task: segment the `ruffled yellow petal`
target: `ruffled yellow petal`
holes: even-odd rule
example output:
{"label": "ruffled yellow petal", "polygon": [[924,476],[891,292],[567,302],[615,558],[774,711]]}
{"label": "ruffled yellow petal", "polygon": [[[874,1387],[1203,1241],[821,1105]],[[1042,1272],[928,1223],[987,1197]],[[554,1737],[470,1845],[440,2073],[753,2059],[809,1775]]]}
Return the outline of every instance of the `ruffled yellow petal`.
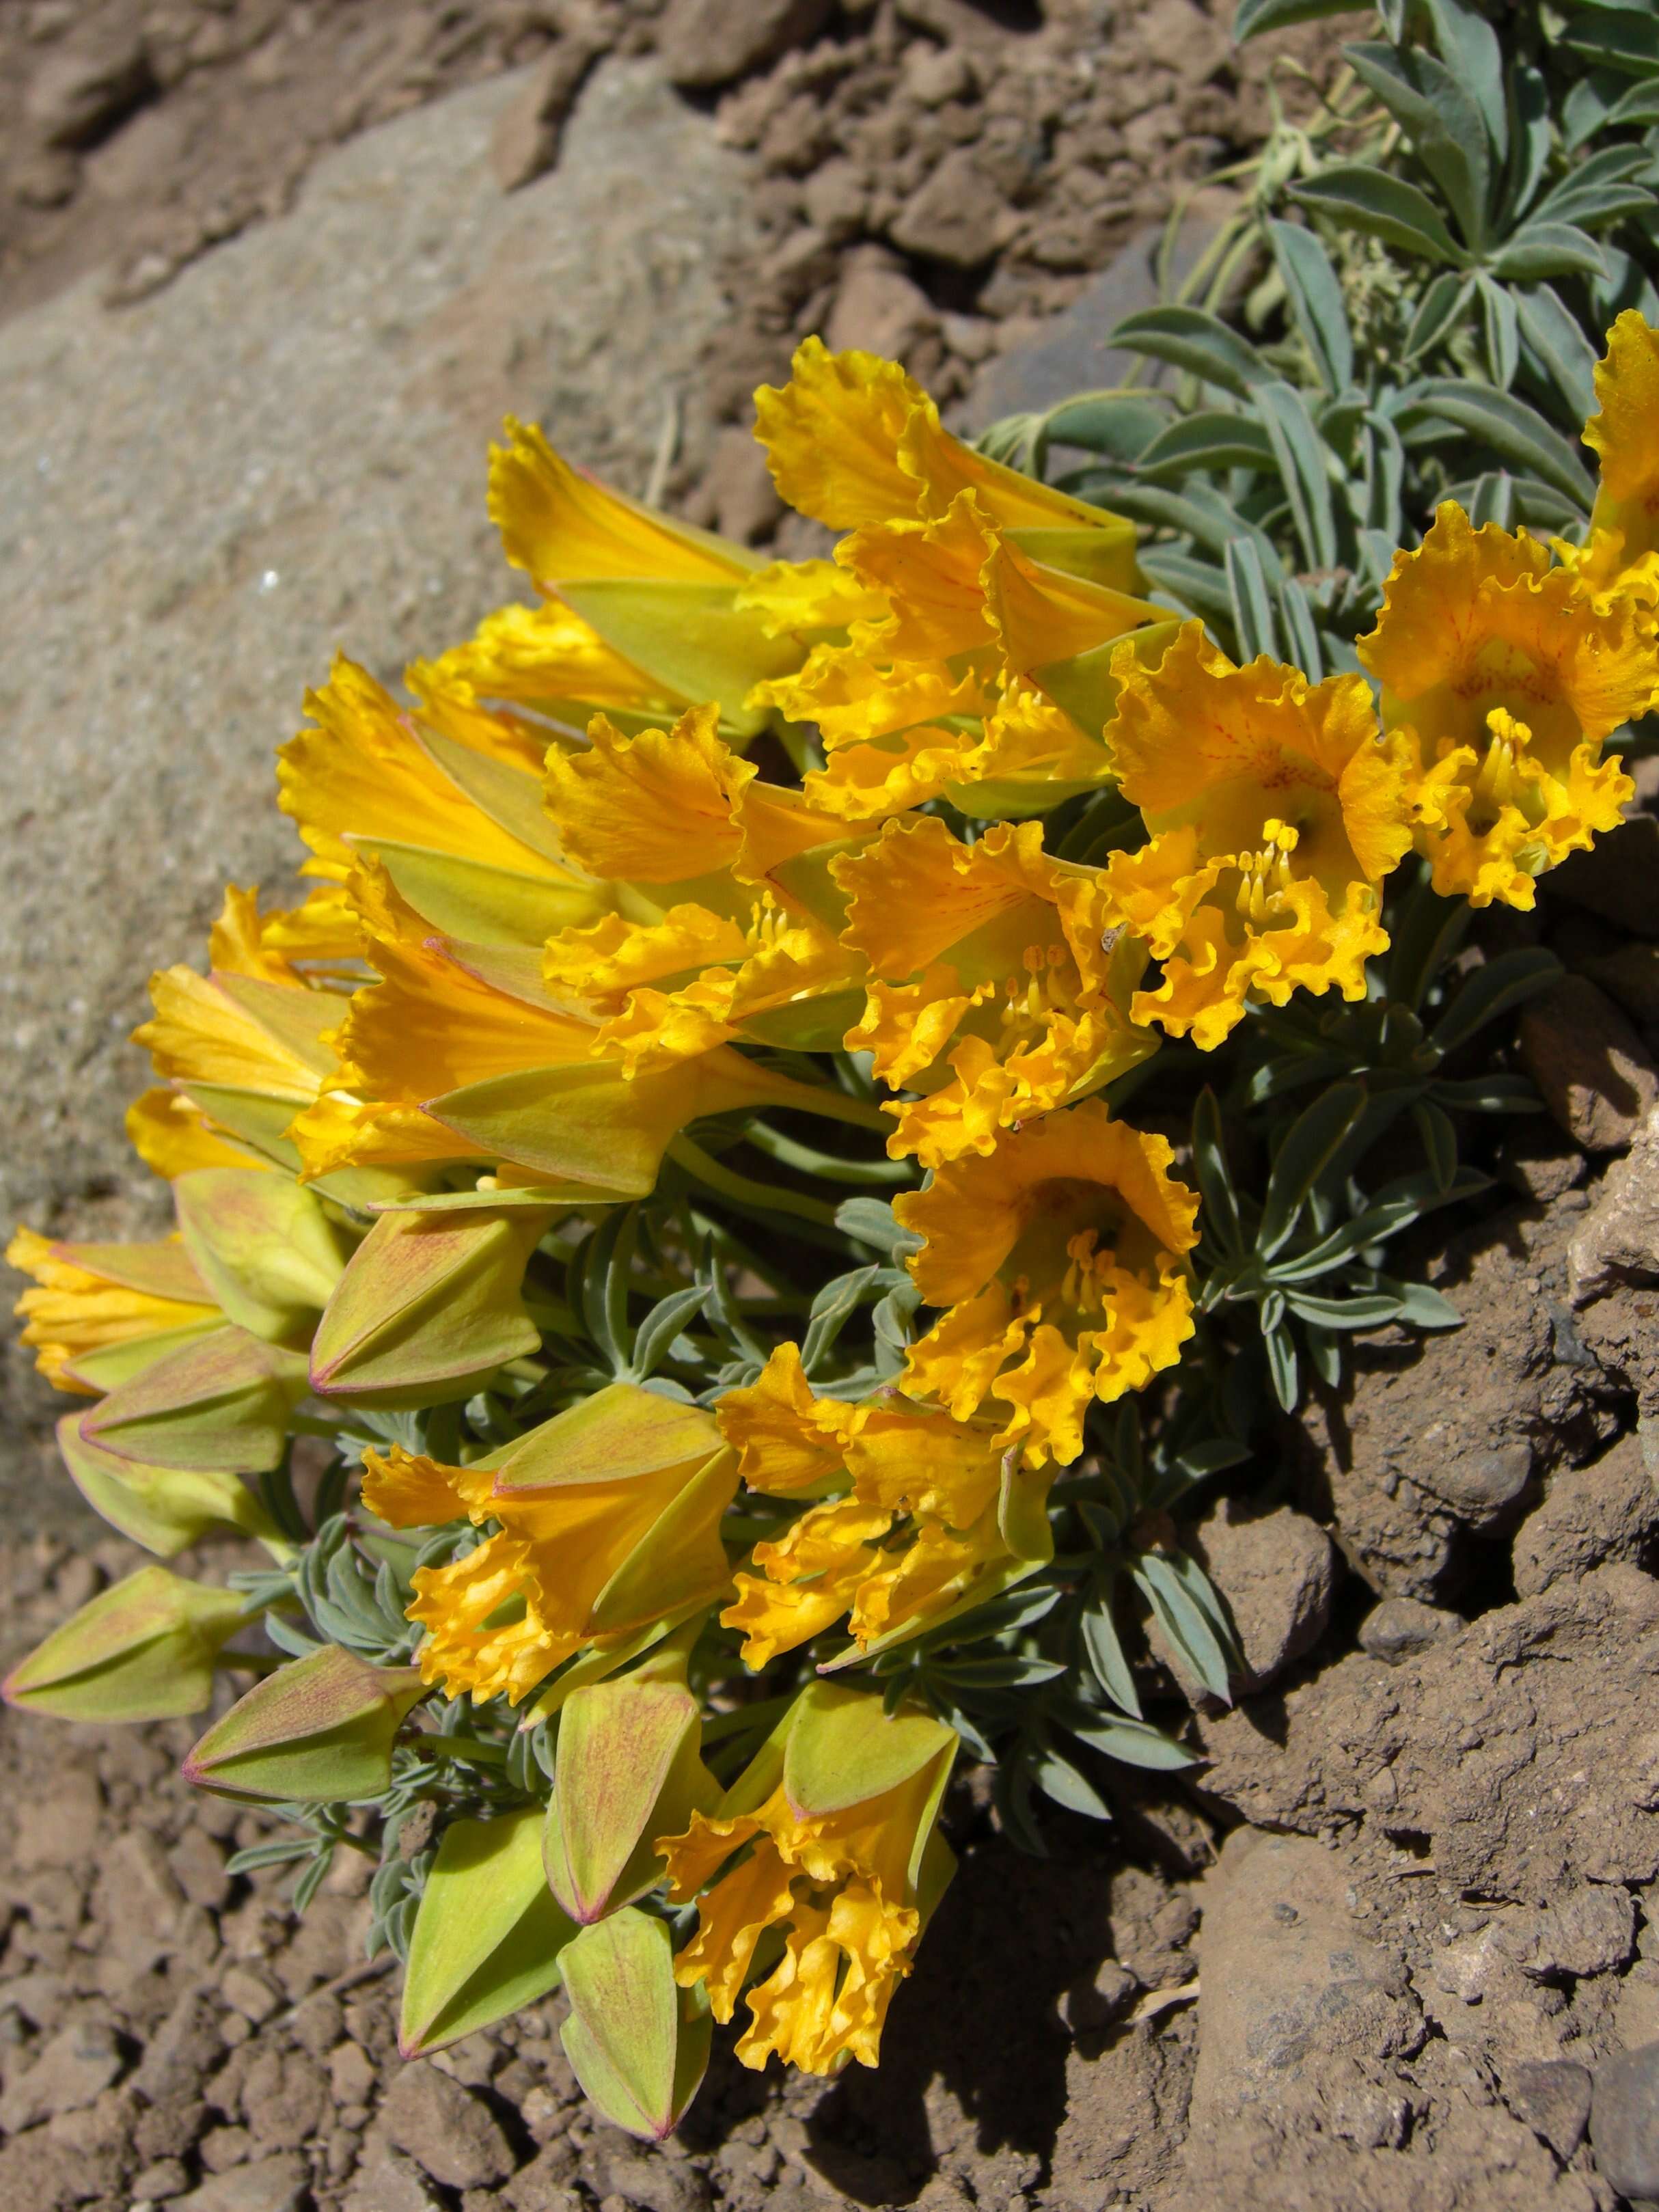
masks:
{"label": "ruffled yellow petal", "polygon": [[884,819],[939,796],[951,784],[969,781],[972,763],[980,749],[972,738],[925,723],[880,741],[842,743],[830,753],[825,769],[807,773],[804,787],[815,807],[848,824]]}
{"label": "ruffled yellow petal", "polygon": [[642,672],[605,643],[590,624],[557,600],[532,607],[513,603],[487,616],[467,644],[453,648],[420,673],[428,684],[448,690],[463,684],[482,698],[529,703],[574,701],[610,709],[652,708],[672,702],[657,680]]}
{"label": "ruffled yellow petal", "polygon": [[164,1079],[248,1091],[301,1107],[313,1100],[333,1059],[326,1040],[343,1019],[342,1002],[332,995],[237,975],[205,977],[182,965],[155,974],[149,983],[155,1017],[134,1031],[134,1040],[149,1051],[157,1073]]}
{"label": "ruffled yellow petal", "polygon": [[1172,1363],[1192,1330],[1190,1292],[1182,1261],[1196,1241],[1196,1195],[1167,1173],[1173,1155],[1167,1140],[1115,1121],[1093,1100],[1006,1133],[988,1157],[971,1156],[939,1168],[927,1190],[896,1200],[896,1214],[926,1241],[908,1265],[926,1299],[948,1310],[908,1355],[908,1389],[942,1399],[958,1419],[969,1419],[992,1394],[1012,1407],[994,1443],[1017,1448],[1028,1466],[1070,1462],[1081,1448],[1083,1415],[1091,1397],[1108,1402]]}
{"label": "ruffled yellow petal", "polygon": [[170,1181],[185,1173],[209,1166],[271,1170],[270,1162],[229,1142],[215,1131],[199,1109],[181,1094],[160,1087],[147,1091],[128,1109],[125,1123],[126,1133],[138,1156],[155,1174]]}
{"label": "ruffled yellow petal", "polygon": [[[1645,514],[1650,538],[1635,550],[1653,550],[1651,535],[1659,503],[1659,333],[1637,309],[1626,309],[1618,316],[1607,337],[1607,355],[1596,366],[1594,380],[1599,411],[1584,425],[1583,441],[1599,455],[1602,500],[1620,508],[1640,502]],[[1591,526],[1603,523],[1601,498]]]}
{"label": "ruffled yellow petal", "polygon": [[998,693],[988,677],[971,668],[962,672],[940,663],[903,663],[889,666],[872,659],[866,646],[815,645],[799,672],[757,685],[750,696],[751,704],[774,708],[789,720],[817,724],[827,750],[854,742],[865,743],[955,715],[979,716],[994,708]]}
{"label": "ruffled yellow petal", "polygon": [[1383,685],[1383,718],[1413,748],[1417,772],[1413,786],[1419,848],[1430,861],[1437,890],[1529,908],[1534,878],[1617,821],[1633,789],[1615,764],[1599,762],[1604,738],[1648,707],[1659,684],[1659,660],[1648,610],[1632,594],[1597,592],[1577,566],[1549,567],[1547,551],[1525,535],[1472,526],[1461,509],[1446,502],[1419,549],[1397,555],[1376,631],[1358,643],[1361,657]]}
{"label": "ruffled yellow petal", "polygon": [[62,1390],[96,1395],[97,1389],[75,1372],[76,1363],[96,1352],[173,1332],[219,1328],[224,1320],[178,1239],[127,1246],[88,1246],[55,1243],[25,1227],[18,1228],[3,1254],[9,1267],[33,1278],[34,1286],[23,1291],[13,1310],[25,1323],[21,1338],[35,1353],[37,1368],[46,1380]]}
{"label": "ruffled yellow petal", "polygon": [[551,752],[547,763],[546,801],[567,854],[594,876],[646,884],[681,883],[731,866],[743,842],[732,814],[737,796],[756,773],[752,765],[733,754],[718,734],[718,708],[709,704],[688,710],[669,732],[647,730],[627,738],[601,714],[589,726],[590,746],[584,752]]}
{"label": "ruffled yellow petal", "polygon": [[[317,726],[303,730],[279,750],[279,804],[295,820],[314,857],[311,868],[343,882],[362,847],[385,841],[557,881],[565,874],[546,855],[511,834],[462,790],[422,744],[416,712],[401,708],[368,673],[341,656],[326,686],[307,694],[306,708]],[[528,803],[533,811],[536,794],[526,775]]]}
{"label": "ruffled yellow petal", "polygon": [[754,1384],[726,1392],[714,1411],[723,1437],[738,1453],[738,1476],[749,1489],[786,1497],[806,1492],[842,1468],[852,1408],[838,1401],[817,1399],[802,1371],[799,1345],[787,1341],[775,1347]]}
{"label": "ruffled yellow petal", "polygon": [[849,900],[843,941],[865,954],[874,969],[861,1022],[847,1036],[848,1048],[871,1051],[876,1073],[891,1087],[916,1086],[924,1098],[899,1109],[890,1152],[912,1151],[928,1166],[994,1144],[997,1132],[1099,1086],[1147,1055],[1155,1040],[1131,1025],[1125,1000],[1145,962],[1127,947],[1109,959],[1104,951],[1105,892],[1095,874],[1055,862],[1044,854],[1040,823],[994,824],[969,847],[934,817],[894,820],[866,848],[832,864]]}
{"label": "ruffled yellow petal", "polygon": [[765,635],[773,637],[846,630],[853,623],[879,620],[888,611],[885,592],[870,586],[839,561],[812,560],[798,562],[779,562],[761,569],[744,582],[737,595],[737,606],[759,615]]}
{"label": "ruffled yellow petal", "polygon": [[851,2057],[874,2065],[887,2006],[921,1934],[921,1917],[909,1872],[922,1825],[934,1818],[938,1783],[932,1761],[895,1789],[829,1816],[808,1818],[792,1807],[781,1787],[752,1813],[711,1818],[695,1812],[684,1833],[656,1841],[668,1864],[671,1898],[678,1904],[697,1898],[699,1929],[675,1959],[675,1976],[683,1986],[705,1985],[716,2019],[730,2019],[765,1929],[783,1929],[782,1952],[770,1972],[745,1997],[752,2023],[738,2042],[742,2063],[760,2069],[774,2053],[812,2072],[833,2074]]}
{"label": "ruffled yellow petal", "polygon": [[550,592],[562,581],[608,578],[727,583],[746,574],[752,564],[740,549],[667,520],[575,471],[556,453],[539,428],[506,419],[507,445],[491,447],[488,510],[501,533],[507,558]]}
{"label": "ruffled yellow petal", "polygon": [[896,363],[857,350],[832,353],[814,336],[796,349],[789,385],[757,392],[757,430],[781,495],[796,510],[840,531],[903,517],[941,515],[964,489],[975,492],[993,520],[1007,529],[1077,529],[1133,538],[1119,519],[988,459],[945,431],[932,398]]}

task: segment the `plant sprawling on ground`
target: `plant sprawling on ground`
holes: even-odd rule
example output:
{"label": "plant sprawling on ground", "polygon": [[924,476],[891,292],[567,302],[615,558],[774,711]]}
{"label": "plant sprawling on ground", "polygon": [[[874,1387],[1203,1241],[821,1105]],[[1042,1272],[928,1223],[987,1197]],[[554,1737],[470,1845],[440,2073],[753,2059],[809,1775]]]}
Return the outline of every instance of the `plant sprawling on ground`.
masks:
{"label": "plant sprawling on ground", "polygon": [[[517,423],[492,460],[490,510],[538,600],[504,607],[393,694],[342,659],[281,758],[280,799],[307,847],[308,897],[277,912],[230,888],[207,965],[158,974],[133,1144],[174,1190],[176,1234],[126,1247],[15,1239],[27,1335],[48,1377],[83,1401],[58,1432],[70,1477],[106,1519],[162,1561],[227,1527],[263,1543],[270,1565],[215,1588],[151,1564],[94,1599],[12,1672],[13,1705],[100,1721],[202,1713],[223,1669],[254,1678],[186,1762],[199,1785],[290,1818],[238,1864],[293,1863],[302,1905],[341,1847],[374,1857],[373,1943],[404,1959],[404,2047],[428,2052],[563,1984],[568,2057],[594,2102],[641,2134],[672,2129],[701,2077],[712,2021],[742,2018],[737,2055],[823,2071],[877,2059],[884,2014],[952,1869],[938,1816],[958,1754],[990,1763],[1004,1825],[1040,1850],[1036,1796],[1105,1818],[1116,1764],[1178,1770],[1189,1754],[1142,1712],[1137,1639],[1149,1620],[1193,1680],[1223,1698],[1237,1666],[1227,1615],[1171,1518],[1192,1486],[1249,1462],[1313,1385],[1338,1386],[1351,1332],[1455,1326],[1454,1308],[1389,1259],[1401,1232],[1481,1191],[1482,1127],[1537,1103],[1507,1063],[1507,1015],[1557,972],[1549,954],[1483,933],[1482,910],[1531,908],[1538,877],[1617,823],[1633,792],[1621,757],[1659,691],[1659,306],[1650,283],[1659,56],[1645,9],[1511,12],[1504,40],[1467,0],[1393,1],[1313,129],[1276,134],[1188,300],[1133,318],[1121,337],[1181,381],[1085,397],[964,445],[897,365],[808,341],[757,419],[780,492],[836,537],[833,558],[772,563],[597,487]],[[1241,33],[1322,11],[1304,0],[1246,0]]]}

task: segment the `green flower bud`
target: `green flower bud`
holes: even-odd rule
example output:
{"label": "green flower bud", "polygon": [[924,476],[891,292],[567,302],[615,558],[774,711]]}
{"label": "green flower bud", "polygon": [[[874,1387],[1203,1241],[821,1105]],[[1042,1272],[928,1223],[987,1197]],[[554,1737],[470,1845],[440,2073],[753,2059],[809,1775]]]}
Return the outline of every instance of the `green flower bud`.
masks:
{"label": "green flower bud", "polygon": [[393,1741],[410,1709],[427,1692],[416,1668],[384,1668],[343,1648],[330,1645],[288,1665],[255,1685],[196,1745],[182,1765],[185,1779],[216,1794],[252,1802],[356,1801],[374,1797],[390,1787]]}
{"label": "green flower bud", "polygon": [[238,1593],[198,1585],[157,1566],[146,1566],[94,1599],[50,1635],[0,1683],[0,1696],[13,1706],[70,1719],[108,1723],[179,1717],[201,1711],[211,1702],[215,1661],[222,1648],[250,1619],[246,1601]]}
{"label": "green flower bud", "polygon": [[345,1241],[314,1193],[285,1176],[254,1170],[201,1169],[179,1176],[173,1186],[179,1230],[198,1272],[231,1322],[271,1343],[305,1346],[346,1266]]}
{"label": "green flower bud", "polygon": [[699,1707],[684,1683],[632,1675],[575,1691],[565,1705],[559,1729],[556,1784],[547,1811],[544,1850],[548,1881],[559,1901],[579,1923],[590,1923],[655,1887],[665,1872],[653,1839],[684,1828],[693,1809],[711,1812],[721,1792],[701,1759]]}
{"label": "green flower bud", "polygon": [[416,1913],[406,1969],[399,2031],[399,2051],[407,2058],[439,2049],[532,2002],[556,1986],[574,1925],[548,1890],[540,1854],[541,1812],[534,1805],[494,1821],[459,1820],[447,1827]]}
{"label": "green flower bud", "polygon": [[563,1954],[563,1976],[572,2009],[561,2031],[564,2051],[587,2098],[608,2120],[635,2136],[660,2142],[672,2132],[695,2095],[706,2069],[711,2033],[710,2015],[699,1991],[683,1991],[676,1985],[670,1931],[665,1923],[629,1905],[580,1931]]}
{"label": "green flower bud", "polygon": [[285,1446],[289,1412],[304,1391],[304,1359],[236,1328],[225,1328],[189,1343],[121,1384],[82,1419],[81,1434],[88,1442],[122,1457],[174,1468],[240,1474],[263,1472],[279,1465]]}
{"label": "green flower bud", "polygon": [[122,1457],[88,1441],[80,1433],[81,1415],[69,1414],[59,1419],[55,1431],[64,1463],[78,1490],[105,1521],[142,1547],[161,1558],[171,1559],[216,1528],[231,1527],[260,1540],[280,1559],[293,1553],[253,1491],[237,1475],[211,1471],[159,1467]]}
{"label": "green flower bud", "polygon": [[494,1212],[383,1213],[354,1255],[324,1314],[311,1350],[311,1382],[317,1394],[371,1408],[413,1408],[461,1397],[483,1384],[503,1364],[539,1349],[540,1333],[524,1309],[520,1291],[526,1266],[551,1215],[548,1209],[516,1207]]}

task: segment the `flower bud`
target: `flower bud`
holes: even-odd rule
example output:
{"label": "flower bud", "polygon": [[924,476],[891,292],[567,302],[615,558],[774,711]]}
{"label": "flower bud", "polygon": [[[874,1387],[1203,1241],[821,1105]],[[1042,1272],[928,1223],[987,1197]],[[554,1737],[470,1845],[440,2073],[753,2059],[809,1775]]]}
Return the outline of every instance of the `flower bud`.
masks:
{"label": "flower bud", "polygon": [[458,1820],[446,1829],[418,1907],[407,1961],[399,2029],[399,2050],[410,2059],[441,2048],[534,2002],[557,1984],[573,1925],[549,1891],[540,1857],[540,1808],[532,1806],[494,1821]]}
{"label": "flower bud", "polygon": [[178,1177],[173,1188],[183,1241],[201,1278],[231,1322],[273,1344],[306,1344],[345,1266],[344,1241],[315,1194],[285,1176],[260,1170],[220,1168],[198,1170]]}
{"label": "flower bud", "polygon": [[105,1521],[142,1547],[163,1559],[173,1558],[216,1528],[236,1528],[286,1557],[289,1549],[254,1492],[237,1475],[214,1471],[160,1467],[121,1456],[87,1440],[80,1432],[81,1416],[70,1413],[58,1422],[56,1434],[65,1466],[80,1492]]}
{"label": "flower bud", "polygon": [[121,1456],[156,1465],[240,1474],[262,1472],[279,1465],[285,1445],[288,1413],[304,1390],[304,1359],[236,1328],[224,1328],[185,1346],[115,1389],[82,1420],[81,1433],[88,1442]]}
{"label": "flower bud", "polygon": [[182,1765],[185,1780],[216,1794],[252,1802],[355,1801],[374,1797],[390,1787],[393,1741],[410,1709],[426,1692],[417,1668],[382,1668],[340,1646],[327,1645],[258,1682],[196,1745]]}
{"label": "flower bud", "polygon": [[311,1383],[318,1394],[371,1408],[416,1407],[467,1395],[508,1361],[538,1349],[541,1334],[525,1310],[520,1293],[526,1266],[551,1215],[548,1209],[520,1207],[461,1212],[383,1212],[349,1264],[317,1330],[312,1351]]}
{"label": "flower bud", "polygon": [[135,1722],[188,1716],[204,1710],[211,1700],[215,1661],[221,1649],[249,1620],[247,1602],[239,1593],[198,1585],[157,1566],[146,1566],[83,1606],[15,1667],[0,1686],[8,1705],[64,1718],[96,1722]]}
{"label": "flower bud", "polygon": [[665,1864],[654,1848],[655,1837],[684,1828],[692,1810],[711,1811],[720,1792],[700,1757],[700,1719],[697,1704],[684,1683],[634,1675],[578,1689],[565,1705],[559,1728],[556,1781],[547,1814],[544,1850],[547,1876],[554,1893],[575,1921],[586,1925],[647,1892],[663,1878]]}
{"label": "flower bud", "polygon": [[591,2103],[613,2124],[638,2136],[659,2142],[671,2134],[696,2094],[706,2068],[712,2031],[708,2010],[696,1992],[677,1989],[669,1927],[664,1922],[629,1905],[580,1931],[566,1948],[562,1966],[572,2010],[560,2032],[565,2053]]}

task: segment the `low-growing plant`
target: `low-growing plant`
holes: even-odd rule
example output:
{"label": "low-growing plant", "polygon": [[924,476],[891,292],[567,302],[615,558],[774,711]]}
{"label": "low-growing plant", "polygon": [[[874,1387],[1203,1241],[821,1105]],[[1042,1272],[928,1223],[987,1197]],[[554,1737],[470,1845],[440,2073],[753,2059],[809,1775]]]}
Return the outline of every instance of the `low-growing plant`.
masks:
{"label": "low-growing plant", "polygon": [[[1617,823],[1633,792],[1620,755],[1659,692],[1659,306],[1647,281],[1659,64],[1644,10],[1536,12],[1510,47],[1466,0],[1433,0],[1358,46],[1317,129],[1277,131],[1211,264],[1219,291],[1133,318],[1121,337],[1183,382],[1084,398],[965,445],[899,366],[808,341],[757,421],[781,493],[838,537],[834,559],[770,562],[599,488],[516,422],[491,462],[490,512],[534,590],[392,691],[342,659],[282,757],[279,799],[305,841],[309,896],[276,912],[232,886],[201,970],[164,969],[142,1030],[159,1079],[129,1116],[136,1149],[174,1191],[176,1234],[125,1247],[15,1238],[27,1336],[48,1377],[86,1402],[58,1425],[65,1466],[92,1506],[160,1561],[229,1529],[269,1554],[222,1589],[149,1564],[83,1608],[11,1672],[10,1704],[73,1720],[204,1713],[220,1674],[252,1677],[186,1760],[194,1784],[288,1820],[232,1865],[291,1864],[303,1906],[342,1848],[374,1859],[372,1946],[404,1960],[403,2047],[428,2052],[563,1985],[568,2057],[599,2107],[643,2136],[672,2130],[701,2079],[712,2024],[743,2015],[737,2056],[825,2072],[877,2059],[885,2010],[951,1875],[939,1815],[958,1756],[989,1763],[1006,1829],[1041,1851],[1041,1800],[1104,1820],[1123,1766],[1178,1771],[1193,1755],[1146,1711],[1155,1655],[1222,1700],[1241,1671],[1227,1609],[1178,1533],[1200,1486],[1261,1462],[1310,1389],[1339,1388],[1354,1332],[1455,1327],[1457,1312],[1396,1255],[1430,1214],[1478,1201],[1490,1121],[1538,1104],[1507,1058],[1513,1010],[1559,973],[1548,953],[1481,937],[1486,908],[1530,908],[1538,877]],[[1304,0],[1246,2],[1240,34],[1323,12]],[[1595,495],[1571,435],[1594,404]]]}

